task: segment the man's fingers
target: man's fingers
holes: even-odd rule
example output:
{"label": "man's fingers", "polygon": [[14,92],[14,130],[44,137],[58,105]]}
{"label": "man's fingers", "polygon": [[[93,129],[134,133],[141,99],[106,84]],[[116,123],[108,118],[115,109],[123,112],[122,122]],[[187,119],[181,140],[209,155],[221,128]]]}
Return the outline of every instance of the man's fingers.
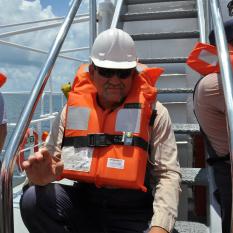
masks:
{"label": "man's fingers", "polygon": [[51,156],[48,150],[46,150],[48,149],[44,147],[42,148],[41,148],[39,152],[43,155],[44,159],[45,158],[51,157]]}
{"label": "man's fingers", "polygon": [[60,176],[64,168],[64,164],[63,161],[60,161],[56,163],[55,171],[55,175],[58,176]]}
{"label": "man's fingers", "polygon": [[36,152],[34,155],[30,155],[28,158],[28,160],[31,164],[42,161],[43,160],[43,156],[40,152]]}
{"label": "man's fingers", "polygon": [[27,160],[25,161],[23,161],[21,165],[22,169],[26,169],[25,170],[29,168],[31,165],[31,163]]}

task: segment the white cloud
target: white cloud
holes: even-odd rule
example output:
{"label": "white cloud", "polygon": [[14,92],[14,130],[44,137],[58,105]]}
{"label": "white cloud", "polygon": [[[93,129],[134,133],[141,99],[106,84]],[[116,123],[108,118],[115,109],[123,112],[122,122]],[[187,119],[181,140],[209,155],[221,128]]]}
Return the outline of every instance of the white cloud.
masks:
{"label": "white cloud", "polygon": [[[14,48],[4,45],[0,45],[1,56],[0,57],[0,70],[4,71],[8,76],[8,82],[2,89],[2,91],[15,91],[19,90],[24,91],[32,89],[32,85],[35,81],[44,62],[45,62],[46,56],[41,54],[24,50],[18,48]],[[43,9],[39,0],[32,1],[18,0],[0,0],[0,8],[5,10],[0,15],[0,20],[2,25],[37,20],[52,18],[57,17],[55,16],[50,5]],[[0,38],[7,41],[47,51],[50,49],[58,31],[58,27],[53,29],[49,29],[13,36],[6,38]],[[88,27],[87,23],[82,23],[78,24],[74,24],[71,29],[64,44],[62,49],[70,49],[82,46],[88,46],[89,39],[88,36]],[[79,63],[65,60],[60,58],[56,63],[56,64],[52,73],[53,79],[55,84],[53,89],[59,90],[61,82],[72,79],[74,75],[75,70]],[[8,31],[20,30],[23,27],[12,27],[8,29],[1,29],[1,33]],[[79,58],[85,55],[85,53],[81,54],[77,53],[65,54],[67,56],[71,56]],[[81,7],[84,9],[86,3],[84,2]],[[31,27],[30,25],[22,26],[25,27]]]}

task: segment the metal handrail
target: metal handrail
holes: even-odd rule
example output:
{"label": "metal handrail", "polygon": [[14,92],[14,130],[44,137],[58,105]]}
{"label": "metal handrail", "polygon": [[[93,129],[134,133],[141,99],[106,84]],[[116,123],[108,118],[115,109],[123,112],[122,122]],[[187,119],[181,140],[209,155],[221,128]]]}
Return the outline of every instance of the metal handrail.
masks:
{"label": "metal handrail", "polygon": [[4,156],[1,170],[0,189],[0,199],[1,197],[0,206],[0,223],[1,221],[0,232],[3,233],[14,233],[13,214],[13,206],[12,183],[13,169],[15,164],[16,156],[19,146],[22,141],[27,128],[29,124],[37,104],[51,73],[53,67],[56,59],[67,34],[70,27],[82,0],[73,0],[72,4],[68,13],[54,42],[47,59],[39,74],[31,93],[28,101],[23,110],[20,118],[8,145]]}
{"label": "metal handrail", "polygon": [[94,0],[89,0],[89,8],[90,14],[89,12],[90,17],[89,38],[89,47],[91,51],[91,49],[97,34],[96,17],[96,8],[97,10],[96,4],[96,0],[92,1]]}
{"label": "metal handrail", "polygon": [[[213,23],[213,28],[215,32],[215,36],[218,54],[218,56],[222,59],[219,59],[220,69],[222,78],[221,80],[222,82],[225,99],[226,108],[227,112],[227,117],[228,133],[230,149],[231,170],[231,174],[232,184],[233,182],[233,165],[232,167],[233,161],[233,78],[232,80],[233,75],[230,60],[225,33],[221,12],[219,0],[209,0],[209,3],[211,8],[211,12]],[[233,228],[233,220],[231,217],[231,231],[229,232],[232,232]],[[233,216],[233,207],[232,205],[231,212],[231,216]],[[233,189],[232,191],[232,198],[233,196]]]}
{"label": "metal handrail", "polygon": [[[57,23],[53,23],[41,26],[36,26],[22,29],[14,31],[1,33],[0,36],[1,39],[4,38],[21,34],[23,34],[36,31],[43,30],[51,28],[60,26],[63,23],[61,22],[55,22]],[[84,16],[77,18],[73,20],[73,23],[77,23],[90,21],[89,20],[89,16]]]}
{"label": "metal handrail", "polygon": [[[33,24],[42,23],[54,21],[59,21],[64,20],[65,17],[57,17],[53,18],[43,19],[41,20],[27,21],[19,23],[10,24],[0,25],[0,29],[5,28],[20,26]],[[75,18],[75,19],[81,17],[90,15],[88,14],[78,14],[80,15],[76,15]]]}
{"label": "metal handrail", "polygon": [[200,42],[205,43],[207,42],[206,27],[205,28],[206,23],[204,9],[204,4],[203,0],[197,0],[197,4],[198,18],[198,22],[200,34]]}
{"label": "metal handrail", "polygon": [[[15,47],[20,49],[24,49],[25,50],[34,52],[44,54],[48,54],[48,52],[40,49],[36,49],[31,47],[20,45],[12,42],[8,42],[6,41],[0,40],[0,44],[6,45],[8,46]],[[86,60],[76,58],[68,56],[60,55],[57,57],[62,58],[68,60],[83,62],[86,62]]]}
{"label": "metal handrail", "polygon": [[116,4],[115,10],[112,21],[110,29],[111,28],[117,28],[117,26],[119,22],[122,9],[122,8],[124,1],[125,0],[118,0]]}
{"label": "metal handrail", "polygon": [[[9,95],[16,94],[20,95],[25,94],[30,94],[30,91],[2,91],[1,93],[4,95]],[[60,91],[53,91],[53,95],[62,95],[64,94]],[[47,94],[51,93],[49,92],[51,91],[45,91],[42,93]]]}
{"label": "metal handrail", "polygon": [[[208,190],[209,196],[208,208],[209,220],[208,218],[209,224],[209,228],[210,232],[214,233],[218,233],[222,231],[220,212],[220,207],[216,200],[214,196],[214,192],[216,188],[216,186],[214,178],[213,171],[212,167],[208,166],[207,167],[208,176],[209,182],[209,186]],[[198,22],[200,34],[200,42],[205,43],[207,43],[208,39],[207,36],[209,33],[209,23],[210,17],[209,19],[209,14],[208,1],[198,0],[196,1],[197,5],[198,17]],[[208,154],[206,150],[204,154]]]}

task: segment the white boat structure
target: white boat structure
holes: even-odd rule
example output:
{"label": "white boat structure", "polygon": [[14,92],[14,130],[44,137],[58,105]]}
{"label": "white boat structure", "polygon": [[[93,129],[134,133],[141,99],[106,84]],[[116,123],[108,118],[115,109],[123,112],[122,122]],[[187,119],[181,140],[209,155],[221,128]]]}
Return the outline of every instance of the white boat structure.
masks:
{"label": "white boat structure", "polygon": [[[3,44],[39,53],[47,53],[47,59],[40,72],[17,124],[10,122],[9,127],[14,126],[14,132],[5,151],[1,172],[0,187],[1,194],[0,209],[0,233],[28,233],[22,222],[19,211],[19,202],[24,175],[15,175],[14,169],[19,148],[28,127],[38,128],[39,135],[43,130],[40,123],[49,120],[50,124],[57,113],[52,111],[45,114],[42,106],[40,117],[31,121],[34,110],[40,98],[44,96],[44,87],[54,66],[55,61],[58,56],[69,60],[86,63],[87,62],[68,55],[71,51],[81,51],[90,49],[97,33],[111,27],[121,28],[129,33],[135,41],[140,62],[152,66],[165,67],[165,72],[158,82],[159,99],[168,109],[172,120],[177,142],[180,163],[182,168],[182,191],[178,218],[173,233],[221,233],[221,225],[220,209],[213,195],[215,188],[212,171],[205,163],[206,153],[201,153],[203,145],[199,143],[201,137],[199,126],[194,117],[192,107],[192,93],[195,84],[200,77],[189,69],[185,63],[187,56],[197,41],[208,42],[208,33],[213,27],[216,33],[218,51],[221,56],[227,56],[222,17],[226,17],[226,10],[220,10],[226,8],[228,0],[117,0],[113,2],[109,0],[102,1],[98,6],[95,0],[89,0],[89,14],[77,15],[81,0],[74,0],[66,17],[47,20],[44,20],[45,26],[34,26],[35,22],[25,22],[19,23],[20,26],[25,25],[24,29],[6,32],[5,36],[11,36],[61,25],[56,38],[49,52],[0,40]],[[67,51],[61,50],[63,42],[72,23],[82,23],[88,20],[90,24],[90,47],[76,48]],[[225,82],[232,77],[229,60],[221,59],[222,74]],[[233,149],[233,142],[232,135],[233,129],[232,102],[227,105],[229,124],[229,132],[231,140],[231,157]],[[233,91],[225,93],[226,98],[232,99]],[[61,107],[64,102],[63,93],[56,93],[61,95]],[[51,82],[51,88],[47,94],[54,95]],[[53,104],[51,96],[50,101],[50,110]],[[206,197],[206,202],[201,200]],[[1,40],[5,35],[1,34]],[[204,161],[198,164],[200,160]]]}

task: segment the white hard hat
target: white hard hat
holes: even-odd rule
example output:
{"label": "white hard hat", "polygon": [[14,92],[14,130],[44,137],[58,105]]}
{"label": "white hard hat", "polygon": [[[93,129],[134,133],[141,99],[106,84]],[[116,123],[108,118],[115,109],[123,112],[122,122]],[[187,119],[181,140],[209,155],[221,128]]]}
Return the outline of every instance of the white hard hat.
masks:
{"label": "white hard hat", "polygon": [[94,64],[99,67],[117,69],[128,69],[136,67],[137,63],[137,59],[135,45],[133,40],[129,34],[119,29],[115,28],[113,29],[109,29],[99,34],[95,40],[92,48],[91,55],[91,59]]}

